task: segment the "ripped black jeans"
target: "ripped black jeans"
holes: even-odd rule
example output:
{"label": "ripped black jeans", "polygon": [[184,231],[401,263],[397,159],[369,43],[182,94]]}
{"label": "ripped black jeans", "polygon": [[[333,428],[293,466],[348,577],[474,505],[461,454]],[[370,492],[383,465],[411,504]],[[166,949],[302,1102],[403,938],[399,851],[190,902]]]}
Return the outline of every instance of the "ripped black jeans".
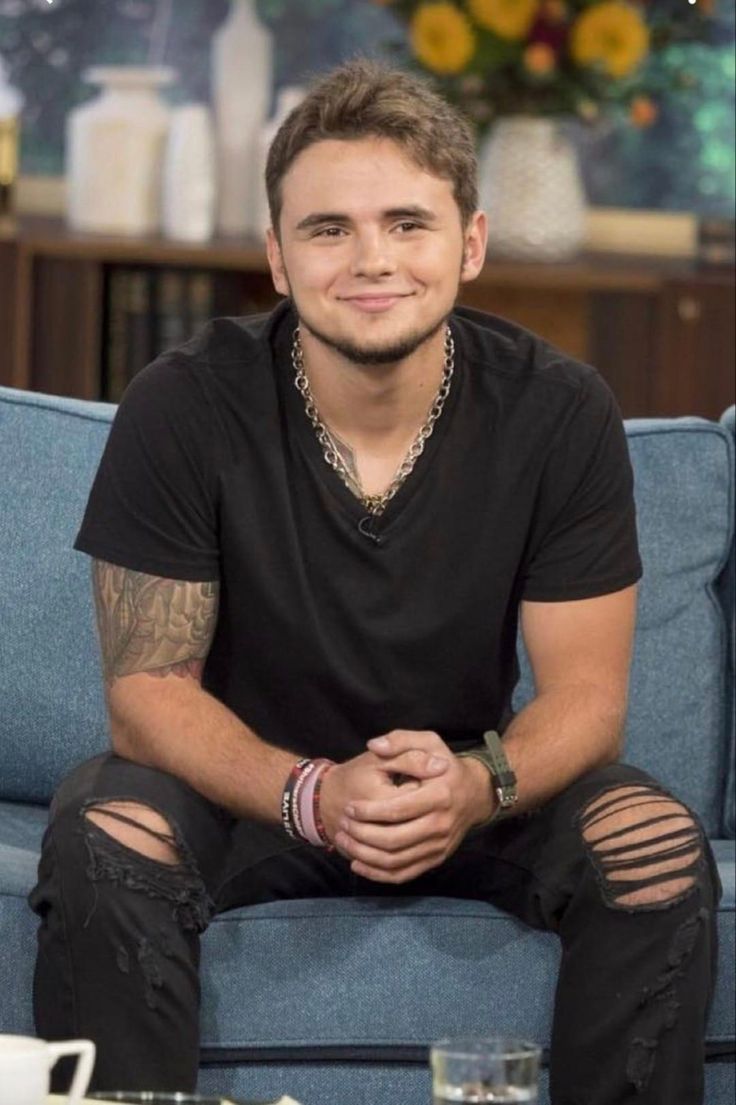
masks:
{"label": "ripped black jeans", "polygon": [[[401,887],[373,883],[353,875],[345,858],[290,841],[279,826],[236,820],[172,776],[106,754],[80,766],[63,782],[54,801],[31,905],[41,919],[34,997],[37,1032],[45,1038],[92,1037],[98,1049],[93,1089],[194,1090],[198,1068],[199,936],[215,911],[276,899],[344,895],[440,895],[488,900],[532,926],[558,933],[563,945],[551,1045],[550,1076],[552,1105],[699,1105],[703,1098],[703,1038],[716,958],[714,913],[720,890],[715,865],[697,820],[643,772],[620,763],[585,775],[540,810],[472,833],[446,864]],[[162,814],[172,831],[167,837],[180,863],[166,866],[119,843],[85,815],[112,800],[137,802]]]}

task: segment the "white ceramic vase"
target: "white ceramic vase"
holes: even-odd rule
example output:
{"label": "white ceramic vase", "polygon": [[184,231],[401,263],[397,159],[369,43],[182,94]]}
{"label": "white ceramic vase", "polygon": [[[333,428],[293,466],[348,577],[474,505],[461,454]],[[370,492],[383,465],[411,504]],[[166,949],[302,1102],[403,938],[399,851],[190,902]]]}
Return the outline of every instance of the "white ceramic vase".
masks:
{"label": "white ceramic vase", "polygon": [[186,241],[200,242],[209,240],[213,235],[215,207],[215,157],[211,113],[204,104],[188,104],[172,110],[163,171],[162,224],[165,236]]}
{"label": "white ceramic vase", "polygon": [[23,95],[8,83],[6,77],[6,66],[3,58],[0,54],[0,217],[11,212],[14,199],[14,190],[17,182],[20,141],[20,116],[24,101]]}
{"label": "white ceramic vase", "polygon": [[298,106],[304,98],[306,91],[302,86],[286,86],[279,91],[274,115],[262,128],[259,137],[256,163],[257,179],[257,196],[253,229],[262,239],[271,221],[265,182],[265,171],[270,147],[277,132],[292,110]]}
{"label": "white ceramic vase", "polygon": [[576,150],[555,119],[520,116],[500,118],[494,126],[479,159],[480,206],[486,210],[489,220],[489,257],[505,257],[511,259],[552,261],[569,259],[579,251],[586,233],[586,199]]}
{"label": "white ceramic vase", "polygon": [[102,85],[103,90],[97,98],[71,111],[67,120],[66,166],[67,184],[67,217],[70,225],[79,230],[136,235],[159,232],[161,217],[161,181],[164,150],[171,112],[158,91],[176,77],[175,71],[165,67],[104,66],[91,68],[82,76],[90,83]]}
{"label": "white ceramic vase", "polygon": [[241,235],[256,231],[259,189],[257,177],[258,139],[269,113],[272,90],[272,35],[259,20],[254,0],[232,0],[230,14],[214,35],[212,46],[212,84],[216,132],[218,192],[217,227],[225,235]]}

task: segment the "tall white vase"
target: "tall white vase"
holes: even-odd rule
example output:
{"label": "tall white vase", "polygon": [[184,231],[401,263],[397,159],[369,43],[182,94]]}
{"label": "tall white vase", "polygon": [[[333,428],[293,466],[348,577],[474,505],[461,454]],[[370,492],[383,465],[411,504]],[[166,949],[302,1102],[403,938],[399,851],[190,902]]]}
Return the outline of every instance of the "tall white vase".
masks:
{"label": "tall white vase", "polygon": [[214,149],[211,115],[207,105],[194,103],[173,108],[163,171],[163,199],[162,222],[164,235],[171,238],[195,242],[207,241],[211,238],[214,226],[215,184]]}
{"label": "tall white vase", "polygon": [[272,35],[259,20],[254,0],[232,0],[231,10],[225,22],[214,34],[212,48],[212,83],[216,130],[218,193],[217,225],[222,234],[236,235],[249,233],[256,230],[259,190],[257,176],[258,138],[269,112],[272,87]]}
{"label": "tall white vase", "polygon": [[555,119],[511,116],[498,120],[480,157],[480,202],[489,217],[489,257],[506,257],[511,259],[551,261],[569,259],[579,251],[586,233],[586,199],[576,150]]}
{"label": "tall white vase", "polygon": [[255,208],[256,217],[252,229],[261,237],[265,236],[265,232],[271,221],[265,182],[265,173],[270,147],[280,127],[292,110],[298,106],[304,98],[306,91],[302,86],[288,86],[281,89],[278,96],[274,115],[262,128],[258,141],[257,166],[257,200]]}
{"label": "tall white vase", "polygon": [[66,165],[67,185],[67,217],[70,225],[79,230],[138,235],[158,232],[160,228],[162,163],[171,112],[159,93],[159,88],[175,79],[175,70],[163,67],[106,66],[92,68],[83,75],[86,81],[104,86],[101,95],[71,111],[67,120]]}

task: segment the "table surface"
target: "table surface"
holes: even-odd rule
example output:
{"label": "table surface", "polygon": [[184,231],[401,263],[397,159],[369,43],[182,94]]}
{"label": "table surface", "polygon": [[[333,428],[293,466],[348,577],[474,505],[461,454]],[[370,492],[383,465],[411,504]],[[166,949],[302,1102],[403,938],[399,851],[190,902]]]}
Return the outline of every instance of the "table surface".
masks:
{"label": "table surface", "polygon": [[[46,1105],[64,1105],[69,1099],[65,1096],[52,1094],[48,1096]],[[283,1096],[275,1101],[271,1105],[299,1105],[299,1103],[289,1096]],[[100,1105],[100,1102],[88,1098],[84,1098],[79,1105]],[[235,1105],[237,1104],[226,1098],[222,1098],[219,1105]],[[203,1100],[212,1101],[212,1095],[203,1098]],[[247,1105],[244,1101],[242,1105]]]}

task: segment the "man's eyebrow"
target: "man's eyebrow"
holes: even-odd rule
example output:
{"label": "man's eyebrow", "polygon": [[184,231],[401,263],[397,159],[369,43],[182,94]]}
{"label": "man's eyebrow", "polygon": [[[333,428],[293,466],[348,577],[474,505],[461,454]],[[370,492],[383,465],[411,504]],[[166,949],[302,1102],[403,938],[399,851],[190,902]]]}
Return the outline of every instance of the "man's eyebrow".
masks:
{"label": "man's eyebrow", "polygon": [[328,223],[333,224],[339,224],[343,225],[349,223],[350,219],[347,215],[334,212],[315,212],[305,217],[297,223],[296,228],[298,230],[309,229],[316,226]]}
{"label": "man's eyebrow", "polygon": [[385,218],[402,218],[413,219],[427,223],[436,221],[437,217],[434,212],[420,205],[408,205],[389,209],[383,212]]}
{"label": "man's eyebrow", "polygon": [[[387,209],[382,212],[382,219],[395,219],[399,218],[412,219],[428,223],[436,221],[437,217],[434,212],[420,205],[407,205]],[[297,223],[296,230],[307,230],[324,224],[348,225],[352,220],[347,214],[338,212],[315,212],[306,216]]]}

